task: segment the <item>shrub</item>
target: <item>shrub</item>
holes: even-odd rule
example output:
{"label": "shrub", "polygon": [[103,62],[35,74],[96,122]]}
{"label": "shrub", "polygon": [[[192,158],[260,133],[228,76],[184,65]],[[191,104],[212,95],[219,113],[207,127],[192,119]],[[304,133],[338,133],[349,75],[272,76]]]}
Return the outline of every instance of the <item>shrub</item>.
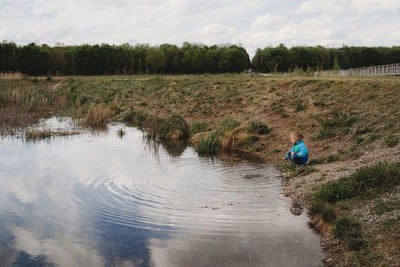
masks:
{"label": "shrub", "polygon": [[199,142],[197,147],[197,151],[199,155],[209,155],[216,154],[219,149],[221,146],[221,142],[217,133],[218,132],[212,132],[205,138],[202,137]]}
{"label": "shrub", "polygon": [[248,132],[254,134],[267,134],[269,131],[269,129],[267,125],[261,122],[255,121],[253,121],[248,124],[247,129]]}
{"label": "shrub", "polygon": [[177,140],[185,139],[189,137],[189,127],[186,121],[182,116],[174,114],[170,116],[164,120],[161,121],[158,132],[159,136],[162,139]]}
{"label": "shrub", "polygon": [[348,245],[351,250],[358,250],[362,248],[366,243],[363,238],[362,228],[361,227],[361,223],[357,221],[354,217],[350,216],[344,216],[336,220],[335,225],[333,229],[333,234],[338,238],[344,241]]}

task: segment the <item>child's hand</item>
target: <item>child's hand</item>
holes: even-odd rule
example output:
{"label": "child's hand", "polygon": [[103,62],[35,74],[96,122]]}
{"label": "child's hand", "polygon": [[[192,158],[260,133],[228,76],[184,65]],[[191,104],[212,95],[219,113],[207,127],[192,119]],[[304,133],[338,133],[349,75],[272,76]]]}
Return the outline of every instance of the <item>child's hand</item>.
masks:
{"label": "child's hand", "polygon": [[286,160],[286,158],[284,157],[282,157],[282,160]]}

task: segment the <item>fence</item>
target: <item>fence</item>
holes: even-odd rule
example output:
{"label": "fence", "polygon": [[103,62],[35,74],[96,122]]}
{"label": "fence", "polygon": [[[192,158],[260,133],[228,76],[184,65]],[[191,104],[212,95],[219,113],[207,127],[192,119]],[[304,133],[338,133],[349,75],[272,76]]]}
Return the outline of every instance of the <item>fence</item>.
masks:
{"label": "fence", "polygon": [[373,66],[361,68],[349,69],[344,70],[340,70],[340,76],[383,76],[396,75],[400,75],[400,63],[396,63],[398,64],[383,65],[377,66]]}

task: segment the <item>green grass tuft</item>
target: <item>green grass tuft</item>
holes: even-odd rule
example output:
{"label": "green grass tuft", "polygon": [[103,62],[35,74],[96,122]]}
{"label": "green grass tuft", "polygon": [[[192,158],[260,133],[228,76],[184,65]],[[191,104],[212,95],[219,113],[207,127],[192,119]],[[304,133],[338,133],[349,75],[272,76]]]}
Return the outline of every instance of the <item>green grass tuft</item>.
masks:
{"label": "green grass tuft", "polygon": [[212,132],[205,138],[201,138],[197,147],[197,151],[199,155],[212,155],[217,153],[221,146],[221,142],[219,138],[219,136],[217,132]]}
{"label": "green grass tuft", "polygon": [[269,129],[267,125],[261,122],[255,121],[253,121],[248,124],[247,129],[248,133],[255,134],[267,134],[269,131]]}
{"label": "green grass tuft", "polygon": [[182,116],[175,114],[174,114],[163,120],[161,121],[159,126],[158,133],[160,138],[166,140],[178,140],[187,139],[189,136],[189,127],[186,121]]}

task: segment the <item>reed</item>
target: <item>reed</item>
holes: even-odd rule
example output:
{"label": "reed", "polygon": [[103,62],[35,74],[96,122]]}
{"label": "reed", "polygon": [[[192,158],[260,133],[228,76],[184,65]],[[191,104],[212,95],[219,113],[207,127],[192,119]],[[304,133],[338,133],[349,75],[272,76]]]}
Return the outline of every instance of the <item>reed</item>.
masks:
{"label": "reed", "polygon": [[111,118],[112,114],[110,110],[102,105],[97,105],[91,107],[82,120],[83,124],[94,128],[101,128],[105,127]]}

